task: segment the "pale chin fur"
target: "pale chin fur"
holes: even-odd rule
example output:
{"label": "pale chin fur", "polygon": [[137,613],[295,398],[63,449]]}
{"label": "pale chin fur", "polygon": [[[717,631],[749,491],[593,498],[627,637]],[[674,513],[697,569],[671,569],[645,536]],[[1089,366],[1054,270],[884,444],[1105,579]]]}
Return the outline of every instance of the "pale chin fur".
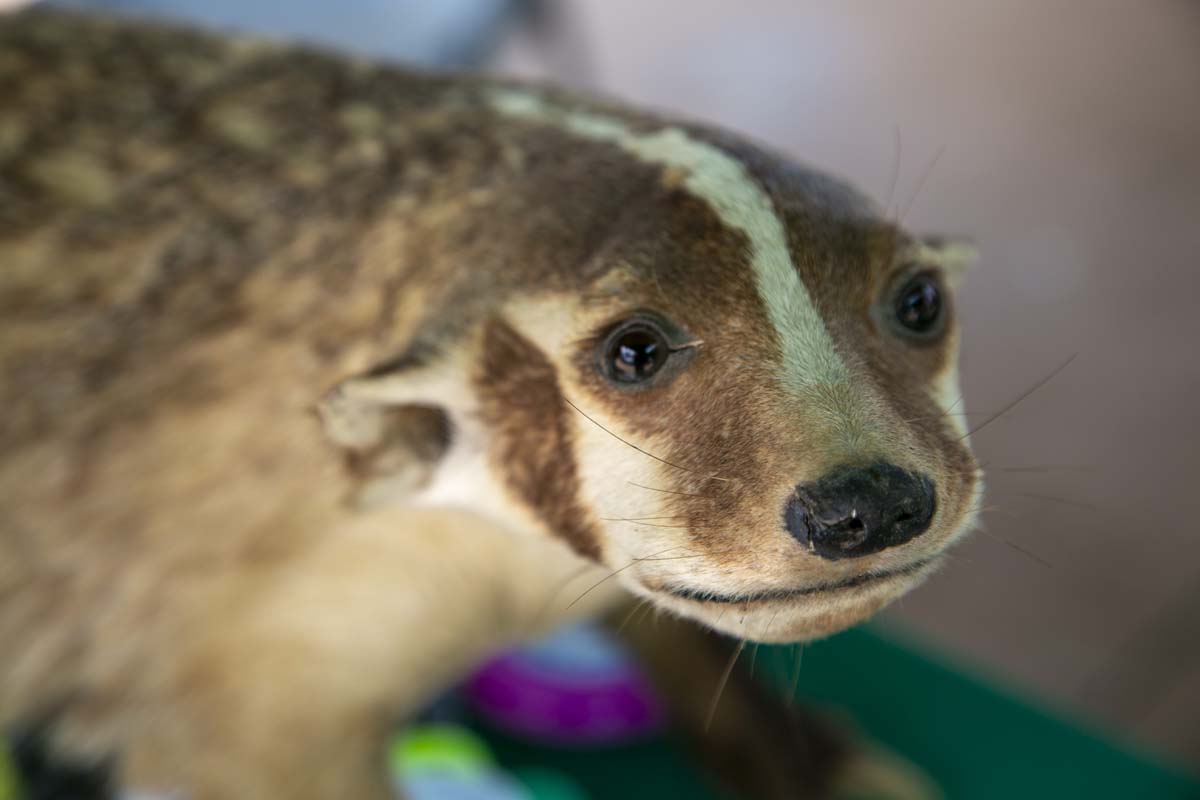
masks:
{"label": "pale chin fur", "polygon": [[790,597],[771,598],[734,602],[711,601],[681,597],[661,589],[653,589],[630,578],[623,582],[632,592],[653,602],[661,608],[702,623],[722,633],[752,642],[773,643],[797,643],[826,637],[866,620],[895,600],[918,586],[938,568],[942,559],[936,558],[924,563],[916,571],[881,578],[859,586],[824,590]]}

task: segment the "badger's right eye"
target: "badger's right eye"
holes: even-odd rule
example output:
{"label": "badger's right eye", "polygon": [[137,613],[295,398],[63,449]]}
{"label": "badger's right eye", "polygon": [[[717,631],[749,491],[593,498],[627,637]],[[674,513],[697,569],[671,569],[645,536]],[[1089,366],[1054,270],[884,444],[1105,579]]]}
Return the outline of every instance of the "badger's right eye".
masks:
{"label": "badger's right eye", "polygon": [[914,273],[902,275],[884,295],[885,300],[876,311],[878,321],[913,345],[933,344],[939,341],[947,326],[949,297],[937,272],[930,268]]}
{"label": "badger's right eye", "polygon": [[608,337],[604,346],[603,367],[608,378],[622,384],[635,384],[648,381],[660,370],[670,356],[671,348],[666,334],[653,323],[647,320],[636,320],[619,327]]}

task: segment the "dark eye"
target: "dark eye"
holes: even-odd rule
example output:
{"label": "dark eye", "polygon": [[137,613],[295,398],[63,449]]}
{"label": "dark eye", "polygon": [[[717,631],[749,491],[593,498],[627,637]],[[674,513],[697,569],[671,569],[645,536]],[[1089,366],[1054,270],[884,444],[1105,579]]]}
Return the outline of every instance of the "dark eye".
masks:
{"label": "dark eye", "polygon": [[633,384],[649,380],[666,362],[670,354],[670,348],[666,335],[649,321],[635,321],[615,330],[606,342],[604,357],[604,366],[609,378],[617,382]]}
{"label": "dark eye", "polygon": [[921,274],[913,277],[904,284],[896,296],[894,310],[897,320],[904,329],[919,334],[929,334],[938,328],[943,312],[942,292],[936,279],[931,274]]}

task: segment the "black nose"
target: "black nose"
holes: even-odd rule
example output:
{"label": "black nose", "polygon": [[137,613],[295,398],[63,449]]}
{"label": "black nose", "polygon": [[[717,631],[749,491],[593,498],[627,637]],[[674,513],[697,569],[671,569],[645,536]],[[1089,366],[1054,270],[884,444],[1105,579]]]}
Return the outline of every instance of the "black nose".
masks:
{"label": "black nose", "polygon": [[906,471],[886,462],[868,466],[842,468],[815,482],[799,486],[786,505],[784,517],[786,526],[793,536],[825,559],[838,559],[863,556],[908,542],[928,529],[935,512],[934,483],[926,476]]}

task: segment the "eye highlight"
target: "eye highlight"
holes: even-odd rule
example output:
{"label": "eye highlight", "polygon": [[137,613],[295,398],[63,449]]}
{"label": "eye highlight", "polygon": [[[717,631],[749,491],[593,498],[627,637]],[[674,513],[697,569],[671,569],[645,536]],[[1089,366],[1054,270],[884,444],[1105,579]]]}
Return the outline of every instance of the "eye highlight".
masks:
{"label": "eye highlight", "polygon": [[615,382],[625,384],[636,384],[648,381],[663,367],[670,355],[671,350],[667,335],[649,320],[635,320],[619,327],[608,338],[604,346],[603,365],[606,376]]}
{"label": "eye highlight", "polygon": [[897,324],[906,332],[920,336],[930,336],[940,331],[943,325],[944,309],[943,291],[937,278],[933,273],[925,272],[913,276],[903,283],[895,295],[892,310]]}

